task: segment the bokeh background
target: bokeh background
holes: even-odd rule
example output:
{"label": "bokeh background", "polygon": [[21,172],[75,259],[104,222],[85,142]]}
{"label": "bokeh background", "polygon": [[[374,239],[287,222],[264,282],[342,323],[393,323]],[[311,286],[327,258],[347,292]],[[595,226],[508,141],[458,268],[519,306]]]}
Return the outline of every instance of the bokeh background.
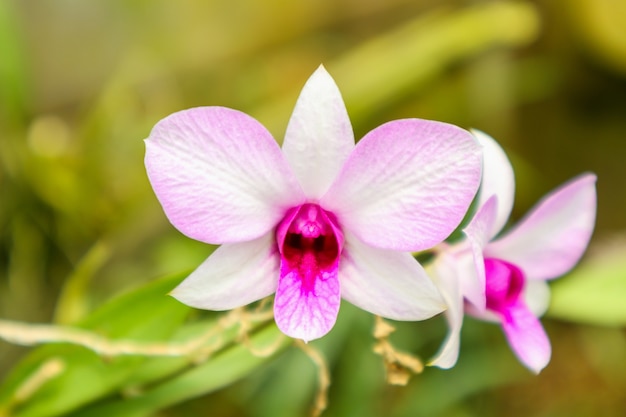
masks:
{"label": "bokeh background", "polygon": [[[555,283],[555,305],[544,322],[553,344],[553,362],[537,377],[516,362],[497,326],[466,320],[459,364],[449,372],[429,367],[403,387],[386,386],[382,361],[372,351],[372,317],[344,303],[336,328],[323,340],[311,343],[325,353],[332,375],[327,416],[623,416],[626,411],[626,315],[610,308],[626,296],[626,214],[626,3],[621,0],[536,0],[532,1],[426,0],[131,0],[0,0],[0,318],[29,322],[72,324],[116,295],[169,274],[191,270],[213,249],[185,238],[168,224],[151,190],[143,167],[144,139],[158,119],[178,110],[200,105],[222,105],[242,110],[264,123],[280,142],[297,95],[309,75],[323,62],[341,89],[358,138],[382,122],[405,117],[435,119],[482,130],[499,140],[511,158],[518,179],[513,217],[517,220],[545,193],[580,172],[593,171],[598,175],[598,226],[588,252],[577,272]],[[317,370],[302,352],[291,346],[228,387],[152,411],[157,416],[304,416],[314,400]],[[447,329],[442,318],[422,323],[398,323],[393,342],[403,349],[427,358],[436,351]],[[0,382],[29,350],[0,341]]]}

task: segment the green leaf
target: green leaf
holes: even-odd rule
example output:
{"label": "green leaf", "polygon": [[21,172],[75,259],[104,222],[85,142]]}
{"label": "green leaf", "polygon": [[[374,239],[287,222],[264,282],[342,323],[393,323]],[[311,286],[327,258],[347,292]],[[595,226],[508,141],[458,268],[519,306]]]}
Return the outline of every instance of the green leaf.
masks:
{"label": "green leaf", "polygon": [[[190,369],[186,372],[155,385],[136,396],[129,398],[116,398],[78,411],[70,417],[107,417],[112,416],[141,417],[154,415],[156,411],[192,398],[207,394],[230,384],[247,375],[266,362],[268,358],[253,355],[248,348],[240,344],[232,344],[229,348],[212,357],[206,362]],[[281,339],[277,351],[284,349],[291,343],[291,339],[284,337],[273,322],[249,338],[253,346],[267,346]]]}
{"label": "green leaf", "polygon": [[[112,358],[103,358],[85,347],[63,343],[47,345],[36,349],[14,368],[12,372],[0,387],[0,415],[4,413],[22,417],[35,416],[58,416],[110,393],[122,386],[147,359],[139,356],[123,356]],[[114,339],[118,338],[131,339],[135,341],[158,341],[166,339],[178,328],[192,310],[166,295],[185,275],[178,275],[153,282],[143,287],[119,297],[104,305],[79,324],[82,328],[92,330],[99,335]],[[21,403],[17,396],[19,392],[42,366],[53,359],[62,365],[62,371],[57,375],[42,383],[34,393]]]}
{"label": "green leaf", "polygon": [[[353,121],[364,120],[373,112],[405,95],[407,91],[416,91],[427,86],[448,67],[460,61],[495,47],[512,48],[527,45],[536,38],[539,28],[539,16],[535,7],[530,3],[515,1],[483,2],[454,12],[444,7],[428,14],[421,14],[405,23],[367,41],[327,64],[327,68],[340,87]],[[293,104],[294,93],[268,104],[256,112],[255,116],[267,126],[270,131],[279,132],[284,121],[282,115],[289,115]],[[375,70],[362,70],[371,67],[374,56],[376,63]]]}
{"label": "green leaf", "polygon": [[2,1],[0,4],[0,51],[2,51],[2,59],[0,59],[0,120],[7,124],[14,123],[23,117],[24,105],[27,89],[26,67],[23,58],[22,51],[26,49],[17,22],[19,22],[19,18],[12,1]]}
{"label": "green leaf", "polygon": [[88,291],[89,285],[95,274],[109,258],[111,254],[111,249],[109,245],[103,241],[97,241],[77,265],[73,272],[66,280],[62,291],[56,303],[55,316],[54,321],[59,324],[72,324],[85,314],[87,310],[87,299],[86,295]]}
{"label": "green leaf", "polygon": [[567,276],[554,282],[551,286],[552,294],[550,307],[547,314],[551,317],[571,321],[596,325],[619,326],[626,326],[626,259],[623,254],[625,249],[621,247],[616,250],[607,250],[594,257],[590,258]]}

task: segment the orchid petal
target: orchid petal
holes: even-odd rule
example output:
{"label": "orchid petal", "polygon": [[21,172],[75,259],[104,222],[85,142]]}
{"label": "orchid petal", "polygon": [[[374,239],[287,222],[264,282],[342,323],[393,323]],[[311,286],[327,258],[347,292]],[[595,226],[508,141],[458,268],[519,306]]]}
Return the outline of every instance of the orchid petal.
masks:
{"label": "orchid petal", "polygon": [[568,182],[544,197],[509,233],[487,245],[485,253],[492,257],[502,259],[517,265],[523,270],[527,279],[551,279],[562,275],[574,267],[584,253],[593,232],[596,210],[596,192],[595,188],[596,176],[592,174],[584,174]]}
{"label": "orchid petal", "polygon": [[281,264],[281,275],[276,293],[274,304],[274,313],[277,326],[285,334],[293,338],[301,339],[306,342],[322,337],[330,331],[335,323],[340,305],[340,287],[338,279],[338,267],[336,262],[331,267],[322,269],[317,265],[292,268],[284,260]]}
{"label": "orchid petal", "polygon": [[456,364],[458,358],[460,345],[460,334],[463,322],[463,295],[461,292],[459,282],[459,269],[453,257],[443,253],[438,256],[432,265],[434,272],[432,276],[448,308],[444,313],[449,327],[448,333],[444,342],[435,357],[429,361],[429,366],[436,366],[447,370]]}
{"label": "orchid petal", "polygon": [[342,296],[345,300],[370,313],[396,320],[423,320],[431,317],[443,311],[446,307],[444,302],[436,287],[419,263],[408,253],[399,252],[375,248],[362,243],[353,236],[346,235],[344,250],[340,265]]}
{"label": "orchid petal", "polygon": [[350,155],[338,177],[321,200],[321,205],[336,215],[344,228],[349,230],[365,243],[378,248],[406,251],[415,251],[427,249],[444,240],[458,225],[464,216],[478,188],[481,172],[480,147],[471,134],[455,126],[438,122],[415,119],[405,119],[387,123],[371,131],[360,141]]}
{"label": "orchid petal", "polygon": [[496,218],[489,236],[491,240],[505,225],[510,215],[513,206],[515,190],[515,181],[513,168],[506,154],[499,144],[492,138],[488,135],[478,130],[470,130],[482,146],[483,150],[483,170],[481,186],[478,199],[478,207],[481,207],[492,196],[497,196],[498,201]]}
{"label": "orchid petal", "polygon": [[354,147],[354,137],[351,124],[340,91],[332,78],[321,65],[307,82],[301,92],[288,125],[282,149],[304,191],[309,199],[319,199],[326,191],[339,172],[343,164]]}
{"label": "orchid petal", "polygon": [[266,233],[278,223],[287,209],[304,201],[304,195],[280,149],[270,134],[259,122],[243,113],[231,109],[219,107],[204,107],[191,109],[172,114],[159,122],[153,129],[146,143],[146,169],[155,193],[171,223],[184,234],[194,239],[213,244],[252,240]]}
{"label": "orchid petal", "polygon": [[183,303],[196,308],[212,310],[226,310],[243,306],[272,294],[276,289],[279,272],[279,257],[275,246],[273,233],[268,233],[260,238],[247,242],[222,245],[188,277],[177,287],[171,292],[172,296]]}
{"label": "orchid petal", "polygon": [[513,351],[522,363],[533,372],[538,373],[549,363],[551,352],[551,347],[550,342],[540,322],[522,301],[512,305],[503,313],[501,323],[506,337]]}
{"label": "orchid petal", "polygon": [[465,272],[462,276],[467,278],[461,279],[462,291],[465,298],[475,306],[478,310],[482,310],[486,307],[485,286],[485,270],[483,253],[483,249],[486,245],[490,236],[497,213],[497,208],[498,204],[497,196],[494,195],[485,202],[479,209],[464,231],[469,245],[471,249],[473,265],[458,268]]}

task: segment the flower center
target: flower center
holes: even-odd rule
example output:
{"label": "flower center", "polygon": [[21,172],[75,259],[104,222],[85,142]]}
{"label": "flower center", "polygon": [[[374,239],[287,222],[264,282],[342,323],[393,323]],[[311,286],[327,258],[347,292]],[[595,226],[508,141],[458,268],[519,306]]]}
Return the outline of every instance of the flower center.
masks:
{"label": "flower center", "polygon": [[525,280],[522,270],[515,265],[499,259],[489,258],[485,258],[486,288],[486,300],[488,309],[501,313],[518,300],[523,289]]}
{"label": "flower center", "polygon": [[343,245],[343,235],[333,214],[322,209],[319,205],[308,203],[289,210],[284,218],[278,226],[276,234],[279,249],[284,267],[300,271],[304,289],[313,289],[315,280],[325,270],[336,268]]}

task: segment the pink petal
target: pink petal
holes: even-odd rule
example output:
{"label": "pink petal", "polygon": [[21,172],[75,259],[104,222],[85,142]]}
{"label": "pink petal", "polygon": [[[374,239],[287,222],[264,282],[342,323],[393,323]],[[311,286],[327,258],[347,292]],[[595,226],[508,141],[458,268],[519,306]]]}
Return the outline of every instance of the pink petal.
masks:
{"label": "pink petal", "polygon": [[479,310],[484,309],[486,305],[485,290],[485,275],[483,249],[486,245],[493,229],[493,225],[496,218],[498,202],[495,194],[485,202],[479,209],[464,231],[472,254],[472,264],[462,269],[464,273],[461,281],[463,296]]}
{"label": "pink petal", "polygon": [[287,128],[282,150],[294,171],[308,198],[317,200],[324,194],[337,175],[343,164],[354,147],[354,137],[351,124],[339,89],[324,67],[320,66],[306,83],[299,97]]}
{"label": "pink petal", "polygon": [[274,302],[274,312],[277,325],[284,334],[293,338],[301,339],[307,342],[321,337],[328,333],[335,323],[340,305],[340,287],[338,279],[338,267],[336,262],[332,266],[325,268],[316,265],[314,261],[305,259],[301,265],[293,267],[283,260],[281,267],[281,274]]}
{"label": "pink petal", "polygon": [[146,142],[146,167],[151,184],[167,216],[173,225],[189,237],[208,243],[240,242],[260,237],[276,225],[289,207],[302,203],[304,196],[280,149],[268,131],[253,118],[235,110],[219,107],[206,107],[186,110],[171,115],[162,120],[155,126]]}
{"label": "pink petal", "polygon": [[343,298],[361,309],[380,316],[396,320],[423,320],[431,317],[443,311],[446,307],[444,302],[436,287],[418,262],[408,253],[399,252],[375,248],[362,243],[353,236],[346,236],[344,251],[340,263],[340,272]]}
{"label": "pink petal", "polygon": [[441,293],[448,308],[445,312],[445,316],[449,327],[448,333],[444,342],[435,357],[429,361],[429,365],[447,369],[453,367],[456,363],[458,358],[460,345],[460,334],[463,322],[463,295],[461,291],[459,279],[460,270],[454,258],[444,252],[437,257],[432,265],[434,280]]}
{"label": "pink petal", "polygon": [[183,303],[193,307],[211,310],[226,310],[246,305],[250,303],[270,295],[276,290],[279,273],[279,258],[275,244],[273,233],[270,232],[260,238],[247,242],[222,245],[186,279],[172,291],[171,295]]}
{"label": "pink petal", "polygon": [[515,182],[513,168],[505,152],[495,140],[488,135],[478,130],[471,130],[472,133],[483,147],[483,173],[478,201],[478,207],[481,207],[491,197],[495,195],[498,199],[497,210],[497,214],[489,238],[493,238],[505,225],[510,215],[513,206],[515,190]]}
{"label": "pink petal", "polygon": [[595,188],[596,176],[592,174],[584,174],[570,181],[547,195],[506,235],[487,245],[485,252],[491,257],[503,259],[520,267],[528,279],[551,279],[562,275],[574,267],[584,253],[593,232],[596,210],[596,192]]}
{"label": "pink petal", "polygon": [[322,206],[336,215],[341,225],[369,245],[381,248],[406,251],[416,251],[429,248],[445,239],[457,226],[464,216],[478,188],[481,172],[480,146],[468,132],[449,124],[417,119],[407,119],[390,122],[374,129],[361,140],[350,155],[338,177],[321,201]]}
{"label": "pink petal", "polygon": [[538,373],[548,364],[551,356],[551,348],[549,340],[541,324],[537,318],[526,306],[522,301],[517,304],[512,305],[502,317],[502,324],[503,330],[512,349],[521,362],[533,372]]}
{"label": "pink petal", "polygon": [[337,226],[333,215],[324,211],[319,205],[308,203],[301,206],[291,209],[276,229],[277,242],[281,257],[281,271],[274,309],[277,326],[287,335],[309,341],[325,335],[334,325],[340,304],[340,289],[337,274],[339,261],[344,239],[343,234]]}

